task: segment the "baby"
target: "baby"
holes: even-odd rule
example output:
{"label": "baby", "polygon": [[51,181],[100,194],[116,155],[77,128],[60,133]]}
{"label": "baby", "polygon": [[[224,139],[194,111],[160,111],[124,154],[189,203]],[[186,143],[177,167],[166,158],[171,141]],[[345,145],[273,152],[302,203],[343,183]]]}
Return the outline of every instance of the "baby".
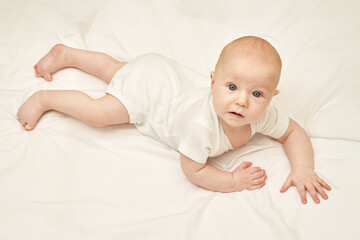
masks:
{"label": "baby", "polygon": [[329,199],[324,189],[331,190],[330,186],[314,172],[314,156],[310,139],[304,130],[293,120],[283,115],[275,108],[269,105],[273,96],[279,94],[278,86],[282,64],[280,57],[275,48],[266,40],[252,36],[247,36],[232,41],[222,50],[214,71],[210,72],[211,86],[185,77],[184,67],[160,55],[150,54],[140,56],[128,62],[120,62],[105,54],[72,48],[59,44],[53,47],[34,67],[36,76],[49,81],[53,80],[52,73],[67,67],[74,67],[96,76],[109,84],[105,96],[98,99],[93,99],[81,91],[63,90],[44,90],[34,93],[18,110],[17,117],[26,130],[33,130],[44,111],[54,110],[67,114],[93,126],[100,127],[117,124],[132,123],[142,132],[164,142],[179,152],[182,170],[189,180],[202,187],[212,191],[227,192],[260,189],[265,185],[267,176],[265,170],[252,166],[252,162],[244,162],[232,172],[223,171],[207,163],[208,157],[216,157],[229,150],[238,148],[246,144],[256,132],[272,137],[282,144],[291,164],[292,169],[280,192],[285,192],[290,186],[295,186],[299,192],[302,203],[307,204],[306,191],[308,191],[315,202],[319,203],[318,193],[325,199]]}

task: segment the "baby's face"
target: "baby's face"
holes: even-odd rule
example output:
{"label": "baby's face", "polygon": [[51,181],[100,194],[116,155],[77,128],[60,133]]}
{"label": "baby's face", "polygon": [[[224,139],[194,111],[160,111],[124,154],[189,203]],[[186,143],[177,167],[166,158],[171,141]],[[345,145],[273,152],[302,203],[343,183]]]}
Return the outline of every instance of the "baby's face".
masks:
{"label": "baby's face", "polygon": [[269,60],[264,60],[264,58],[251,56],[238,56],[227,59],[217,67],[216,72],[211,72],[213,100],[214,107],[221,123],[224,127],[224,123],[228,127],[239,127],[257,121],[263,115],[273,96],[278,94],[276,88],[280,75],[281,67],[276,64],[272,64]]}

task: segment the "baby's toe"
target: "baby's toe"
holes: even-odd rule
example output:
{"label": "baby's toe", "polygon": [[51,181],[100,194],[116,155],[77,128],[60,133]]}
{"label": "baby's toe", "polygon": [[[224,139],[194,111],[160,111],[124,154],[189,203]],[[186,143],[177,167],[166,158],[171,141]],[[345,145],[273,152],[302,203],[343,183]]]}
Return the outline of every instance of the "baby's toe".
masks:
{"label": "baby's toe", "polygon": [[36,77],[42,77],[42,76],[36,69],[35,72]]}
{"label": "baby's toe", "polygon": [[30,124],[26,124],[24,127],[27,131],[31,131],[34,127],[31,125]]}
{"label": "baby's toe", "polygon": [[23,117],[22,119],[22,114],[21,113],[17,113],[17,119],[21,124],[24,128],[27,124],[27,122]]}
{"label": "baby's toe", "polygon": [[18,119],[19,121],[22,125],[24,128],[26,126],[27,122],[21,119]]}
{"label": "baby's toe", "polygon": [[42,77],[47,81],[49,82],[53,80],[52,76],[50,75],[52,74],[44,74]]}
{"label": "baby's toe", "polygon": [[21,123],[23,124],[23,121],[20,115],[18,113],[17,116],[17,120]]}

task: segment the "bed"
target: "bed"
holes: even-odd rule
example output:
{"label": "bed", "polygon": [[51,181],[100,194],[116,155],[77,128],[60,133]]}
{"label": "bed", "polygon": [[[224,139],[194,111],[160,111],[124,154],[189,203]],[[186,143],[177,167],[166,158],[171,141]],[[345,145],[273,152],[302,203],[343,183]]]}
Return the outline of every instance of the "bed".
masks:
{"label": "bed", "polygon": [[[0,0],[0,239],[193,239],[329,239],[360,239],[360,187],[359,183],[360,155],[360,2],[355,0],[254,1],[218,0],[89,0],[56,0],[12,1]],[[308,193],[308,204],[302,204],[294,186],[285,193],[279,191],[289,172],[290,166],[280,143],[258,134],[244,147],[208,161],[222,170],[230,171],[246,160],[265,169],[268,175],[267,184],[260,190],[231,193],[211,192],[194,185],[182,174],[178,154],[164,144],[142,134],[131,125],[94,128],[58,112],[46,112],[33,131],[25,131],[16,118],[17,109],[30,94],[41,89],[74,89],[83,91],[93,97],[102,97],[107,86],[101,80],[75,69],[67,69],[54,73],[54,82],[47,82],[34,76],[33,66],[55,43],[62,43],[73,47],[104,52],[119,60],[126,61],[146,52],[161,54],[191,69],[197,77],[206,79],[214,68],[218,56],[223,46],[232,40],[245,35],[254,35],[265,38],[275,46],[282,57],[283,69],[279,88],[280,94],[274,98],[272,104],[280,108],[303,126],[310,136],[315,152],[315,171],[332,186],[328,200],[315,204]]]}

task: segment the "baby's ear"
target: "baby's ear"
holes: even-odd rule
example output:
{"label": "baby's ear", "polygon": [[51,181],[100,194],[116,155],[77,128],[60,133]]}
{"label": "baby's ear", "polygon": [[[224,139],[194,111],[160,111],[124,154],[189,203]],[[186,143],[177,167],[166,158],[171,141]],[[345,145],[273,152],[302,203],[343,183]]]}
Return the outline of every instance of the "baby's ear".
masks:
{"label": "baby's ear", "polygon": [[210,72],[211,84],[211,88],[213,88],[214,82],[214,73],[215,75],[214,71],[212,71]]}
{"label": "baby's ear", "polygon": [[275,96],[279,94],[280,92],[281,91],[277,90],[275,91],[273,96]]}

